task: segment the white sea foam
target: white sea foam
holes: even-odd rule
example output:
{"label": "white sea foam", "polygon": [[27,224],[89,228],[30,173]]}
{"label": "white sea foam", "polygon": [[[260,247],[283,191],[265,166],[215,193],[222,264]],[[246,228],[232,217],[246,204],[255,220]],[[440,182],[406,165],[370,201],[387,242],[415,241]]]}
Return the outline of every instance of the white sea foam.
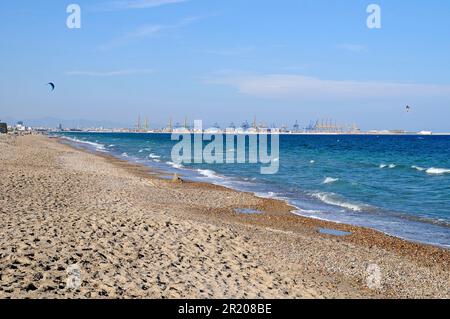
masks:
{"label": "white sea foam", "polygon": [[315,163],[315,160],[311,160],[310,163],[313,164]]}
{"label": "white sea foam", "polygon": [[271,199],[275,198],[279,198],[277,193],[275,193],[270,191],[268,192],[256,192],[255,194],[257,197]]}
{"label": "white sea foam", "polygon": [[128,154],[125,152],[121,154],[121,156],[126,157],[128,157]]}
{"label": "white sea foam", "polygon": [[338,199],[336,195],[331,193],[325,193],[321,192],[323,193],[313,193],[312,196],[318,199],[327,204],[344,208],[358,212],[362,210],[362,208],[358,205],[354,203],[346,202],[342,200]]}
{"label": "white sea foam", "polygon": [[165,163],[173,167],[174,168],[179,169],[184,168],[184,166],[180,164],[178,164],[171,162],[167,162]]}
{"label": "white sea foam", "polygon": [[339,178],[326,177],[324,181],[323,180],[323,184],[331,184],[336,182],[339,181]]}
{"label": "white sea foam", "polygon": [[431,175],[435,175],[450,174],[450,169],[438,168],[430,168],[426,170],[426,173]]}
{"label": "white sea foam", "polygon": [[204,169],[198,169],[197,172],[198,172],[202,175],[209,178],[213,178],[217,179],[218,178],[223,178],[219,176],[218,176],[216,172],[212,170]]}
{"label": "white sea foam", "polygon": [[433,168],[435,167],[429,168],[425,168],[418,166],[413,165],[413,166],[410,167],[419,171],[425,171],[427,174],[434,175],[450,174],[450,169],[442,168]]}
{"label": "white sea foam", "polygon": [[85,141],[82,143],[85,143],[95,147],[97,149],[103,149],[101,150],[105,149],[105,146],[101,144],[95,142],[91,142]]}
{"label": "white sea foam", "polygon": [[150,154],[148,157],[152,159],[158,159],[162,157],[154,154]]}
{"label": "white sea foam", "polygon": [[388,168],[392,169],[396,167],[398,165],[394,164],[380,164],[379,168],[384,169],[384,168]]}
{"label": "white sea foam", "polygon": [[66,137],[62,137],[65,139],[76,143],[85,144],[94,147],[96,150],[101,151],[105,151],[105,145],[99,143],[87,141],[81,140],[74,138]]}
{"label": "white sea foam", "polygon": [[311,210],[299,208],[297,206],[297,209],[292,212],[295,214],[299,214],[297,215],[304,216],[306,213],[307,215],[314,214],[320,214],[324,213],[318,210]]}

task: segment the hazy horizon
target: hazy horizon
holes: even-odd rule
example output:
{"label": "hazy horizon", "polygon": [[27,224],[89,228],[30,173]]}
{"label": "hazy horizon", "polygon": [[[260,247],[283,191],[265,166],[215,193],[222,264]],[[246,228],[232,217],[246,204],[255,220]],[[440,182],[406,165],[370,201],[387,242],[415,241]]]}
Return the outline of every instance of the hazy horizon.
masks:
{"label": "hazy horizon", "polygon": [[[65,129],[91,129],[95,128],[112,129],[136,129],[138,118],[133,122],[107,121],[80,118],[76,119],[68,119],[48,117],[44,118],[27,119],[19,118],[6,117],[0,118],[0,122],[5,122],[9,125],[15,126],[18,122],[22,122],[27,126],[37,128],[41,127],[46,128],[57,128],[61,125]],[[294,125],[298,124],[300,130],[306,129],[311,125],[318,123],[326,123],[335,124],[344,128],[349,128],[355,125],[364,132],[372,131],[403,130],[411,132],[415,132],[426,131],[426,129],[408,130],[401,127],[388,127],[384,126],[378,127],[361,128],[356,122],[338,122],[331,119],[322,118],[309,121],[291,120],[276,123],[272,122],[257,121],[257,125],[267,125],[267,127],[278,128],[286,127],[289,130],[294,130]],[[241,127],[245,122],[252,126],[254,119],[246,119],[238,121],[232,121],[228,123],[212,122],[203,122],[203,128],[215,127],[217,125],[223,129],[232,126]],[[165,123],[151,122],[148,119],[148,130],[160,130],[168,127],[170,118]],[[175,119],[171,118],[173,127],[184,127],[185,118]],[[192,128],[194,124],[194,120],[200,119],[188,119],[188,126]],[[442,130],[432,131],[435,133],[450,133],[450,129],[446,131]],[[145,122],[145,117],[141,117],[141,127],[143,127]]]}

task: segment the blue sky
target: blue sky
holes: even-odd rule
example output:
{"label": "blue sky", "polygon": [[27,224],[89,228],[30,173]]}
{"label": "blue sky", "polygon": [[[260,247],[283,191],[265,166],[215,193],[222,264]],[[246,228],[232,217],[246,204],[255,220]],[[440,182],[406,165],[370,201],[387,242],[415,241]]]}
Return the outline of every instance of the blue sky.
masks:
{"label": "blue sky", "polygon": [[[90,119],[132,126],[138,115],[148,116],[152,125],[163,126],[171,115],[175,121],[202,119],[208,124],[251,121],[255,115],[260,122],[292,125],[297,119],[303,126],[316,119],[332,118],[339,122],[357,123],[364,129],[395,129],[450,131],[450,4],[448,0],[415,1],[261,0],[149,0],[49,1],[16,0],[0,2],[0,35],[2,42],[0,53],[0,118],[31,119],[50,117],[65,119]],[[368,29],[366,7],[372,3],[379,4],[382,10],[382,29]],[[68,29],[66,8],[71,2],[81,5],[82,29]],[[54,81],[57,89],[51,94],[45,84]],[[413,112],[405,113],[406,104],[413,106]]]}

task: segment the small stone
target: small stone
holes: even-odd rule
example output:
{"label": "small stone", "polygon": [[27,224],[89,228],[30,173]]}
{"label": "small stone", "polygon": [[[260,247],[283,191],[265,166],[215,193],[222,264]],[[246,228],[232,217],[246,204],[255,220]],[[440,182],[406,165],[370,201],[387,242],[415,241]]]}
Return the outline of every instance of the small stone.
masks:
{"label": "small stone", "polygon": [[29,283],[25,289],[27,291],[34,291],[38,289],[33,283],[30,283],[30,285]]}
{"label": "small stone", "polygon": [[43,274],[41,273],[37,273],[33,276],[33,280],[38,281],[42,279],[43,279]]}
{"label": "small stone", "polygon": [[175,173],[172,180],[173,183],[182,183],[184,182],[183,179],[182,179],[178,176],[179,175]]}

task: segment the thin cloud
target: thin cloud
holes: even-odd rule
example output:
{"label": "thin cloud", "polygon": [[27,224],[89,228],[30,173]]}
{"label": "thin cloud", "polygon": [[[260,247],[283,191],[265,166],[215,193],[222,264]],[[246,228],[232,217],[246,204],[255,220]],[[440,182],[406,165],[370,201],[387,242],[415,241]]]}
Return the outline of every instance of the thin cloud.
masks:
{"label": "thin cloud", "polygon": [[350,44],[346,43],[348,44],[341,44],[337,45],[337,48],[348,51],[353,52],[360,53],[358,52],[363,52],[367,50],[366,46],[358,44]]}
{"label": "thin cloud", "polygon": [[161,35],[162,33],[184,28],[188,26],[198,20],[202,19],[204,17],[190,17],[184,19],[177,23],[172,25],[153,24],[149,25],[145,25],[140,27],[135,30],[124,35],[114,39],[105,44],[101,45],[99,48],[102,50],[106,50],[114,47],[123,45],[128,43],[134,41],[144,38],[155,37]]}
{"label": "thin cloud", "polygon": [[127,1],[113,1],[102,3],[92,9],[99,11],[112,11],[121,10],[142,9],[153,8],[173,4],[184,3],[190,0],[131,0]]}
{"label": "thin cloud", "polygon": [[405,83],[383,82],[347,81],[328,80],[300,75],[280,74],[254,75],[239,75],[225,74],[206,79],[207,83],[227,85],[234,87],[242,94],[263,98],[287,99],[296,100],[342,100],[375,99],[389,99],[396,98],[409,99],[412,97],[429,97],[450,98],[450,85],[413,84]]}
{"label": "thin cloud", "polygon": [[73,76],[79,76],[100,77],[112,77],[117,76],[138,75],[143,75],[150,74],[154,73],[154,70],[150,69],[127,69],[123,70],[105,71],[98,72],[100,71],[70,71],[66,72],[66,75]]}
{"label": "thin cloud", "polygon": [[309,64],[306,64],[302,65],[297,65],[285,66],[280,69],[284,71],[295,72],[304,71],[306,69],[310,68],[310,66]]}
{"label": "thin cloud", "polygon": [[210,50],[206,50],[198,51],[201,53],[215,55],[224,56],[228,56],[232,57],[237,56],[241,56],[252,52],[255,51],[255,47],[249,46],[247,47],[240,47],[228,49]]}

